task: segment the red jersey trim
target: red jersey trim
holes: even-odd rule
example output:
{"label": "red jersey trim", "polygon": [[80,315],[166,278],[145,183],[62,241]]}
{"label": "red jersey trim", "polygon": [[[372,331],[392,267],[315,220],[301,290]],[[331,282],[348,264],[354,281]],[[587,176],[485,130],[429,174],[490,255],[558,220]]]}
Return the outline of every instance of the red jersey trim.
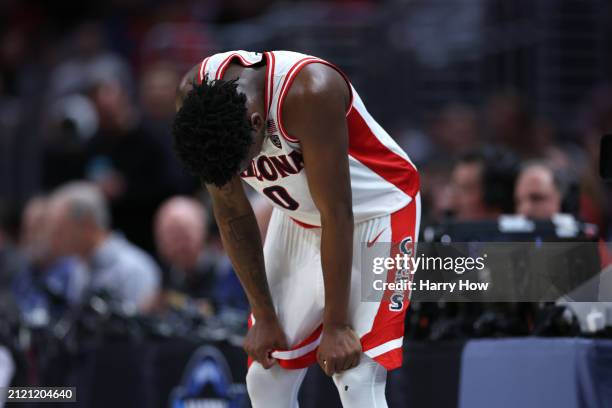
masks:
{"label": "red jersey trim", "polygon": [[[376,347],[403,337],[405,329],[405,316],[410,303],[409,290],[405,294],[403,307],[401,311],[393,311],[389,310],[391,291],[386,291],[381,301],[370,331],[361,337],[362,350],[366,352]],[[416,242],[417,205],[415,196],[412,201],[405,207],[391,214],[392,244],[390,256],[394,257],[399,251],[400,242],[408,237],[412,237],[412,243]],[[402,350],[401,345],[372,358],[388,369],[391,370],[401,366],[402,358]],[[394,280],[395,270],[391,270],[386,278],[388,282]]]}
{"label": "red jersey trim", "polygon": [[283,85],[281,89],[277,106],[277,121],[280,133],[287,140],[293,143],[299,143],[298,139],[291,136],[285,131],[282,121],[282,106],[285,98],[295,78],[301,69],[305,66],[312,63],[320,63],[329,66],[338,72],[344,79],[349,87],[350,97],[350,103],[346,113],[347,117],[352,110],[354,97],[351,85],[349,80],[342,70],[330,63],[321,59],[314,57],[306,57],[294,64],[286,75]]}
{"label": "red jersey trim", "polygon": [[273,95],[274,80],[275,62],[275,57],[273,52],[265,52],[264,55],[267,61],[267,71],[265,83],[265,99],[264,103],[265,109],[265,116],[267,120],[270,109],[272,101]]}
{"label": "red jersey trim", "polygon": [[255,63],[251,63],[244,59],[241,54],[237,53],[233,53],[226,57],[222,62],[217,69],[215,77],[218,80],[223,78],[223,76],[229,65],[234,58],[238,58],[243,66],[249,67],[261,61]]}
{"label": "red jersey trim", "polygon": [[415,167],[408,160],[394,152],[380,141],[372,131],[362,116],[356,109],[352,109],[349,113],[347,124],[349,136],[349,155],[356,159],[384,179],[398,188],[409,196],[414,198],[419,190],[419,175]]}
{"label": "red jersey trim", "polygon": [[320,226],[308,224],[300,221],[291,217],[289,217],[290,219],[298,225],[304,228],[308,229],[321,228]]}
{"label": "red jersey trim", "polygon": [[[273,84],[273,77],[275,66],[275,58],[273,52],[264,52],[262,58],[266,58],[266,74],[264,88],[265,89],[264,96],[265,116],[267,117],[272,100]],[[243,66],[248,67],[252,66],[260,62],[251,63],[243,58],[239,53],[232,53],[221,62],[215,74],[215,79],[219,80],[222,79],[231,62],[234,58],[238,58]],[[203,78],[203,71],[205,74],[205,65],[204,62],[201,71],[201,81]],[[210,56],[205,61],[206,63]]]}
{"label": "red jersey trim", "polygon": [[199,77],[199,82],[200,86],[203,82],[206,74],[206,67],[210,58],[210,57],[211,56],[207,57],[202,61],[200,68]]}

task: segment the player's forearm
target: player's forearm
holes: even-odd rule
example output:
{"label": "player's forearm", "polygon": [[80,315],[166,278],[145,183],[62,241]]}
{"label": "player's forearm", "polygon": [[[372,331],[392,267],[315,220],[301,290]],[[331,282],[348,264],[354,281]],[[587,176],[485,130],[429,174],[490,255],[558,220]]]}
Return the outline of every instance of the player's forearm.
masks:
{"label": "player's forearm", "polygon": [[215,216],[221,235],[224,247],[229,257],[248,298],[252,312],[256,319],[275,318],[275,313],[266,277],[261,239],[257,223],[254,214],[250,205],[228,207],[220,203],[213,203]]}
{"label": "player's forearm", "polygon": [[322,216],[322,228],[321,251],[322,263],[325,291],[325,307],[323,321],[324,326],[337,325],[348,325],[348,305],[350,290],[354,225],[351,210],[337,212],[332,215]]}

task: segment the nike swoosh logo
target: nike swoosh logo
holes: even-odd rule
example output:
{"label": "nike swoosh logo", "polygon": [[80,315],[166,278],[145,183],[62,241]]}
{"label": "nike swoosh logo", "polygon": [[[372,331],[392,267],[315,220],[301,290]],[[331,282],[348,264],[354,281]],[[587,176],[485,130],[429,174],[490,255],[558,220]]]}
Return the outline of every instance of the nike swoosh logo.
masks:
{"label": "nike swoosh logo", "polygon": [[385,228],[379,232],[373,239],[367,242],[367,247],[369,248],[373,246],[375,242],[379,239],[382,234],[387,228]]}

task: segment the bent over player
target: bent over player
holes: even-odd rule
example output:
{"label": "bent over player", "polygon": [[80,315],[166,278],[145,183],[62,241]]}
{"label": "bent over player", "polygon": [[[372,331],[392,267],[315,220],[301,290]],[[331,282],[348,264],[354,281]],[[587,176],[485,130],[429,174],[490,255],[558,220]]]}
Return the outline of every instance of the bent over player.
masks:
{"label": "bent over player", "polygon": [[[212,197],[214,212],[226,250],[248,297],[252,313],[244,347],[250,358],[246,383],[253,407],[297,407],[297,393],[308,366],[318,361],[327,375],[332,375],[344,407],[386,407],[385,394],[386,371],[401,366],[405,314],[408,306],[409,293],[395,293],[377,302],[361,301],[361,248],[379,242],[407,244],[416,241],[420,219],[419,177],[409,158],[371,116],[345,75],[335,66],[319,58],[288,51],[256,52],[236,51],[208,56],[185,76],[180,85],[173,131],[177,153],[188,169],[203,181]],[[274,206],[263,250],[256,221],[241,181],[248,183]]]}

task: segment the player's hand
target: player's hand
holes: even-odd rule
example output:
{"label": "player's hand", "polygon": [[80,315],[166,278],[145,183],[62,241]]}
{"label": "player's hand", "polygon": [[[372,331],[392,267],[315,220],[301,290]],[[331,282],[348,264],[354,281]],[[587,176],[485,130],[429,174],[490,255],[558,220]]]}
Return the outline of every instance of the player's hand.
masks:
{"label": "player's hand", "polygon": [[244,345],[244,349],[248,355],[258,362],[266,369],[272,367],[276,361],[271,355],[273,350],[285,350],[288,348],[285,335],[276,317],[277,316],[256,319],[255,323],[249,330],[245,339]]}
{"label": "player's hand", "polygon": [[338,326],[326,326],[324,325],[321,342],[318,349],[317,358],[319,364],[324,371],[329,376],[347,370],[358,365],[362,351],[360,340],[352,329],[348,325]]}

